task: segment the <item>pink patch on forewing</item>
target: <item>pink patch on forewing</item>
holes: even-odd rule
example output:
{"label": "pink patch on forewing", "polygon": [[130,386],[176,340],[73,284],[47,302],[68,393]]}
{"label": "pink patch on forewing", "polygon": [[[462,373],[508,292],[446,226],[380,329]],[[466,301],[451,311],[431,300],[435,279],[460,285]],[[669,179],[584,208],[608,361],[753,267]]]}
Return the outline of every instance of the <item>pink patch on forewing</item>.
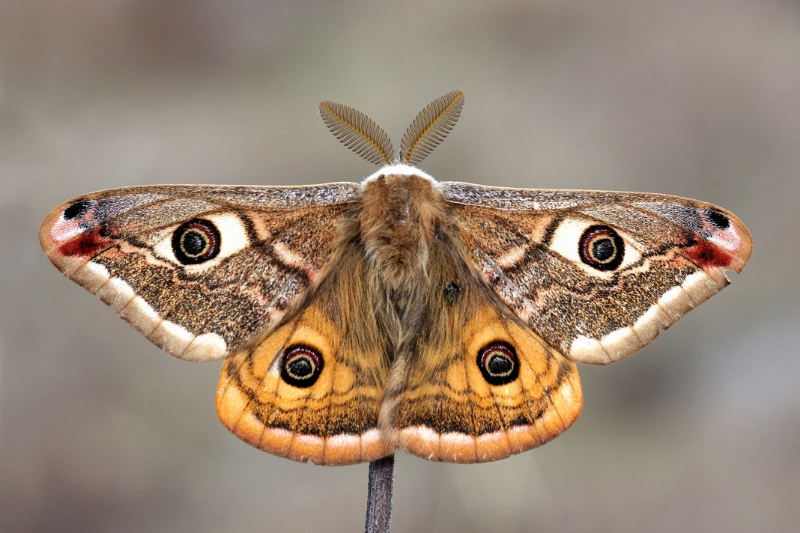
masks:
{"label": "pink patch on forewing", "polygon": [[734,227],[730,227],[726,230],[722,231],[716,231],[710,240],[720,245],[725,249],[735,252],[739,249],[742,243],[742,239]]}
{"label": "pink patch on forewing", "polygon": [[699,265],[705,267],[727,267],[732,263],[733,257],[713,244],[708,242],[697,242],[694,246],[683,249],[683,253],[693,261]]}
{"label": "pink patch on forewing", "polygon": [[53,242],[59,243],[67,241],[78,235],[80,235],[84,230],[78,221],[70,220],[64,220],[62,217],[52,225],[49,232]]}

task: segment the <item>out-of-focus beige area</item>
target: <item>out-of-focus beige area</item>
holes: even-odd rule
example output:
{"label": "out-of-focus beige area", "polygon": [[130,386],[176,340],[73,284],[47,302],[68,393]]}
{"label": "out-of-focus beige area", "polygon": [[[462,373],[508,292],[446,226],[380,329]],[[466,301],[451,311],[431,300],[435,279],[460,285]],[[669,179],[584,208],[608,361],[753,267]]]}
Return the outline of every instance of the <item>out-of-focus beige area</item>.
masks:
{"label": "out-of-focus beige area", "polygon": [[359,108],[379,122],[398,142],[404,128],[426,103],[452,89],[464,90],[467,105],[453,134],[420,166],[439,179],[533,188],[580,188],[650,191],[704,199],[732,210],[750,227],[756,244],[751,262],[733,284],[631,359],[607,368],[581,367],[586,407],[575,427],[546,446],[497,463],[467,466],[435,464],[402,454],[398,455],[393,531],[513,532],[536,531],[789,531],[800,523],[800,208],[800,4],[783,0],[712,2],[479,2],[222,2],[137,0],[68,2],[27,0],[0,2],[0,478],[0,529],[4,532],[358,531],[363,527],[367,467],[315,467],[273,457],[239,442],[216,421],[214,401],[219,363],[185,363],[160,352],[94,297],[56,272],[38,247],[38,223],[58,202],[86,192],[127,185],[166,183],[298,184],[361,179],[374,169],[338,144],[317,116],[317,102],[326,98]]}

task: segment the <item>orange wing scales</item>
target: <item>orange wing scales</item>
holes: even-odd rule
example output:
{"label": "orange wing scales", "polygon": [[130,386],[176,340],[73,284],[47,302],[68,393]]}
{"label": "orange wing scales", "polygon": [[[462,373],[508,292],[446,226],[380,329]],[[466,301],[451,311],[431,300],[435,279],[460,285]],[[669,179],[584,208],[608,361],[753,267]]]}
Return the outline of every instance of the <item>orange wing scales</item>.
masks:
{"label": "orange wing scales", "polygon": [[[364,329],[376,330],[374,321],[359,313],[343,314],[339,303],[359,294],[364,286],[358,282],[363,272],[354,260],[358,256],[350,255],[339,270],[301,313],[251,348],[240,351],[227,359],[222,370],[217,398],[217,410],[221,420],[233,433],[257,448],[291,459],[331,465],[350,464],[378,459],[392,453],[393,448],[378,429],[378,418],[388,366],[381,352],[381,342],[354,344],[353,338],[369,338]],[[282,371],[286,356],[293,348],[319,355],[321,369],[311,383],[288,383]]]}
{"label": "orange wing scales", "polygon": [[[401,447],[414,454],[432,460],[465,463],[497,460],[543,444],[566,430],[578,418],[582,403],[581,387],[574,364],[544,344],[540,338],[486,304],[459,331],[463,342],[461,350],[448,358],[436,358],[424,348],[419,351],[418,365],[411,365],[403,392],[395,401],[396,408],[389,424],[395,431],[395,439]],[[513,346],[516,352],[519,376],[508,384],[490,385],[481,373],[476,357],[484,347],[500,342]],[[422,362],[438,360],[439,369],[430,368]],[[442,368],[444,359],[448,367]]]}

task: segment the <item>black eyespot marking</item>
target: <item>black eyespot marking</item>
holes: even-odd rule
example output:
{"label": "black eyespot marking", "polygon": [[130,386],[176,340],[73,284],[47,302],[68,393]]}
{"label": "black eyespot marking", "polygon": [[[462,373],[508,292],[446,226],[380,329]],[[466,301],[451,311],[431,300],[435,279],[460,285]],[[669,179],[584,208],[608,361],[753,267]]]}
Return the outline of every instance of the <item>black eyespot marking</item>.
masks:
{"label": "black eyespot marking", "polygon": [[319,377],[324,366],[323,359],[319,351],[304,345],[298,345],[287,348],[285,351],[280,371],[282,379],[289,384],[296,387],[303,388],[309,387],[315,383]]}
{"label": "black eyespot marking", "polygon": [[78,200],[73,203],[63,212],[63,216],[65,220],[71,220],[84,215],[90,206],[91,202],[87,200]]}
{"label": "black eyespot marking", "polygon": [[609,271],[617,269],[622,262],[625,254],[624,241],[615,230],[607,226],[595,225],[586,229],[579,240],[579,256],[584,263],[598,270]]}
{"label": "black eyespot marking", "polygon": [[448,303],[453,304],[458,298],[460,294],[460,288],[458,284],[454,281],[448,281],[445,285],[444,289],[444,293]]}
{"label": "black eyespot marking", "polygon": [[715,211],[706,211],[704,214],[707,219],[711,222],[718,228],[722,230],[728,229],[730,225],[730,221],[728,217],[722,213]]}
{"label": "black eyespot marking", "polygon": [[219,254],[221,243],[220,232],[213,222],[203,219],[195,219],[181,225],[174,233],[172,237],[172,246],[175,257],[184,265],[199,264],[212,259]]}
{"label": "black eyespot marking", "polygon": [[505,385],[517,379],[519,372],[519,363],[514,347],[504,341],[494,341],[486,346],[478,352],[477,363],[483,376],[490,385]]}

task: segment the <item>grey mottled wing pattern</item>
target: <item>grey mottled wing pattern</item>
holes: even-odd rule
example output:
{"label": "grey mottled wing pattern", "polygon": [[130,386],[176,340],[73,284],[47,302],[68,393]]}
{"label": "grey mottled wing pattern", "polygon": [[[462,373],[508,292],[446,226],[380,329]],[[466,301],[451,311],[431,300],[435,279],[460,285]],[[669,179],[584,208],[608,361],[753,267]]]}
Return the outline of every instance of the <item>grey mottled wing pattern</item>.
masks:
{"label": "grey mottled wing pattern", "polygon": [[[462,239],[473,264],[498,297],[521,319],[548,342],[575,361],[604,364],[627,357],[654,339],[656,334],[729,283],[724,270],[741,271],[751,252],[752,240],[746,227],[730,212],[707,203],[665,195],[592,191],[556,191],[505,189],[451,182],[441,184],[443,193],[462,230]],[[594,265],[586,251],[598,234],[607,236],[606,243],[618,243],[619,265]]]}
{"label": "grey mottled wing pattern", "polygon": [[[301,187],[163,186],[123,188],[85,195],[63,203],[50,213],[40,227],[40,241],[48,257],[64,274],[100,297],[138,330],[173,355],[186,359],[201,360],[221,358],[266,334],[301,303],[311,287],[326,273],[326,264],[334,248],[338,224],[360,200],[360,187],[356,184],[340,183]],[[212,259],[194,263],[176,248],[175,239],[177,234],[188,235],[188,250],[215,254]]]}

